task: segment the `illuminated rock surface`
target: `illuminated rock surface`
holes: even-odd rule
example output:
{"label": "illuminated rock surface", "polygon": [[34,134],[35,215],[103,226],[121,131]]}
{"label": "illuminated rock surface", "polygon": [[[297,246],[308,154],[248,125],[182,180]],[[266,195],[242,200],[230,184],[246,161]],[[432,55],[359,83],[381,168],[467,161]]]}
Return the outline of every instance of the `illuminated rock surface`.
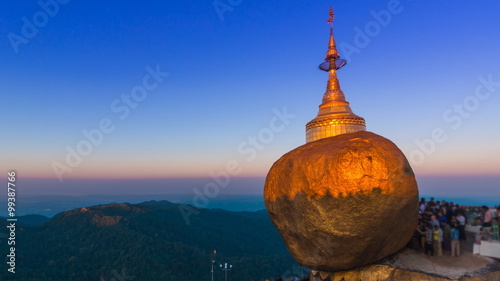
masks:
{"label": "illuminated rock surface", "polygon": [[291,151],[280,158],[272,167],[267,177],[264,190],[264,198],[269,215],[282,236],[289,251],[298,263],[310,269],[326,271],[334,271],[353,268],[369,264],[397,251],[406,245],[416,228],[418,207],[418,190],[414,175],[408,162],[400,150],[390,141],[371,132],[361,131],[355,133],[343,134],[310,142]]}
{"label": "illuminated rock surface", "polygon": [[446,256],[430,258],[422,255],[417,251],[406,249],[381,261],[371,265],[350,270],[334,272],[334,273],[314,271],[312,272],[311,281],[387,281],[391,280],[418,281],[426,280],[431,281],[459,280],[462,281],[496,281],[500,280],[500,263],[490,258],[472,254],[472,244],[464,244],[462,255],[458,258]]}

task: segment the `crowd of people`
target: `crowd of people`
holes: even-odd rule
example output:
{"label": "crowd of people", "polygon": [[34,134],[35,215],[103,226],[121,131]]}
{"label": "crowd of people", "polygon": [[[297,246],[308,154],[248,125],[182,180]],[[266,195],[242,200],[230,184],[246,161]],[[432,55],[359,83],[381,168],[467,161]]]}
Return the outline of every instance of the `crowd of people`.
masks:
{"label": "crowd of people", "polygon": [[[441,201],[435,201],[433,197],[427,202],[425,198],[422,198],[419,203],[419,221],[416,234],[410,246],[415,249],[419,248],[423,255],[438,256],[442,256],[445,254],[456,257],[460,256],[460,248],[461,242],[467,240],[467,236],[465,231],[465,227],[468,221],[466,210],[457,204],[443,200]],[[487,206],[482,206],[482,227],[491,227],[493,220],[492,214]]]}

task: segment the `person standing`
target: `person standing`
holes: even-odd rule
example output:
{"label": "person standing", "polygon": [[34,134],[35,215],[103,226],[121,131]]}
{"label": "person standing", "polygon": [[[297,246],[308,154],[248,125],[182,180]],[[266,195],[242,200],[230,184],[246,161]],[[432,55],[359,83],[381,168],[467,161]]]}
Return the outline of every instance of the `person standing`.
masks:
{"label": "person standing", "polygon": [[443,233],[443,241],[442,245],[444,250],[448,252],[451,251],[451,237],[450,239],[451,232],[451,228],[449,224],[445,222],[441,222],[441,226]]}
{"label": "person standing", "polygon": [[458,226],[458,230],[460,235],[460,240],[465,241],[466,241],[466,237],[465,228],[466,220],[462,212],[457,212],[457,220],[459,224]]}
{"label": "person standing", "polygon": [[430,225],[431,229],[433,230],[435,226],[438,226],[439,228],[440,224],[438,220],[437,221],[436,215],[432,214],[431,216]]}
{"label": "person standing", "polygon": [[422,197],[419,203],[419,206],[420,214],[424,213],[426,207],[426,203],[425,198]]}
{"label": "person standing", "polygon": [[482,206],[482,209],[484,213],[483,219],[483,223],[482,226],[485,227],[491,227],[492,225],[492,214],[489,210],[489,207],[485,206]]}
{"label": "person standing", "polygon": [[451,256],[456,257],[460,256],[460,233],[458,229],[457,229],[455,225],[450,226],[452,227],[450,234],[451,240]]}
{"label": "person standing", "polygon": [[494,240],[498,241],[500,237],[499,232],[499,224],[497,220],[493,220],[491,231],[493,238],[492,236],[493,240]]}
{"label": "person standing", "polygon": [[450,204],[447,211],[446,216],[449,222],[451,221],[452,216],[456,216],[457,212],[456,211],[456,206],[451,204]]}
{"label": "person standing", "polygon": [[434,256],[435,254],[433,246],[433,238],[432,236],[433,232],[428,225],[425,227],[426,241],[426,249],[425,253]]}
{"label": "person standing", "polygon": [[448,222],[448,220],[446,216],[442,214],[444,213],[442,212],[438,212],[437,218],[441,225],[442,226],[441,222],[449,223]]}
{"label": "person standing", "polygon": [[419,230],[420,233],[425,236],[425,255],[429,254],[432,256],[434,256],[433,242],[433,231],[430,229],[429,224],[425,224],[424,227],[424,231],[421,231]]}
{"label": "person standing", "polygon": [[426,232],[425,225],[429,225],[421,221],[423,220],[419,214],[420,221],[419,219],[419,224],[417,227],[417,233],[419,234],[420,242],[420,247],[422,251],[422,255],[425,255],[426,250]]}
{"label": "person standing", "polygon": [[439,226],[434,226],[434,229],[432,233],[433,248],[434,252],[437,256],[442,256],[442,244],[441,244],[443,240],[443,233]]}
{"label": "person standing", "polygon": [[450,220],[449,222],[451,227],[451,225],[454,225],[456,226],[460,223],[458,223],[456,215],[453,215]]}

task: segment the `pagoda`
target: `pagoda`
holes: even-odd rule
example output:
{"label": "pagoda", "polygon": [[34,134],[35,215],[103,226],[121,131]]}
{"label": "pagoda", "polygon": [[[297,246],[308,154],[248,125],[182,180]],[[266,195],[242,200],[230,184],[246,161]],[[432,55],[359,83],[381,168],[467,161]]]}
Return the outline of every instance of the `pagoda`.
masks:
{"label": "pagoda", "polygon": [[333,22],[334,16],[333,9],[330,7],[330,17],[328,21],[330,24],[330,36],[328,50],[326,54],[325,61],[318,68],[329,73],[329,76],[326,90],[323,96],[322,103],[319,107],[318,116],[306,124],[306,142],[310,142],[332,136],[366,130],[365,121],[362,117],[355,115],[350,107],[340,86],[337,75],[337,71],[346,64],[345,60],[341,59],[337,49],[333,34]]}

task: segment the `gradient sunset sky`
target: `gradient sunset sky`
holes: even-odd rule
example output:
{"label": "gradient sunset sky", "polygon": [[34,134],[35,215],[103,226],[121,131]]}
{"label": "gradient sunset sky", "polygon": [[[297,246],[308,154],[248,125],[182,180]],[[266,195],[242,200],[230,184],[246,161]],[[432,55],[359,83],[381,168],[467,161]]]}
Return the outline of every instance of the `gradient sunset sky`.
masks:
{"label": "gradient sunset sky", "polygon": [[[500,3],[494,0],[482,1],[283,1],[268,0],[172,1],[43,1],[57,4],[44,7],[34,1],[9,1],[3,4],[0,14],[0,60],[1,82],[0,123],[2,130],[0,167],[3,174],[14,168],[24,178],[58,179],[53,166],[66,165],[69,170],[61,175],[62,179],[181,178],[204,178],[235,165],[234,177],[264,177],[274,161],[287,152],[305,143],[305,124],[315,117],[326,86],[327,74],[316,68],[324,59],[328,41],[328,6],[335,6],[334,32],[340,55],[349,62],[339,73],[341,86],[354,112],[366,119],[367,129],[394,141],[409,159],[417,176],[500,176]],[[88,140],[83,131],[91,132],[101,126],[103,121],[107,130],[92,146],[90,151],[80,142]],[[71,164],[67,164],[68,149],[77,151],[79,144],[87,154]],[[138,100],[126,102],[122,96],[140,93],[141,86],[149,89]]]}

